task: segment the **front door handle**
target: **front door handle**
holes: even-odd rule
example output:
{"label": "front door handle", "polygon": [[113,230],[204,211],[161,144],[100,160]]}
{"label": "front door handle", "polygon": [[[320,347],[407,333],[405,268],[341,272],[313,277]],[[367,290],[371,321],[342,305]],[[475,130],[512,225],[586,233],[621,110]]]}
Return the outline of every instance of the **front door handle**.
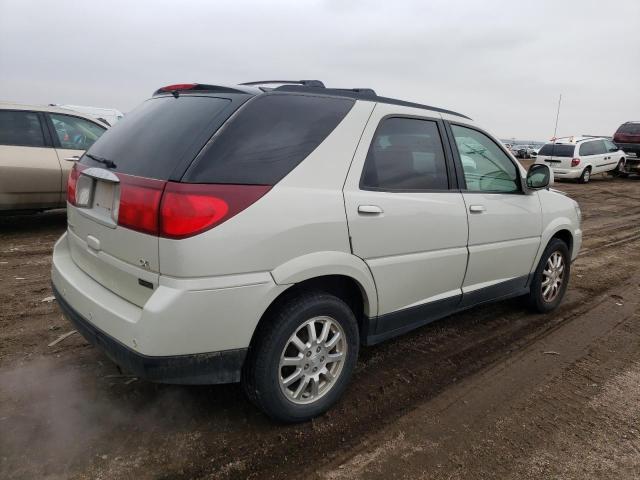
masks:
{"label": "front door handle", "polygon": [[362,214],[367,214],[374,215],[381,214],[383,213],[383,209],[381,207],[374,205],[359,205],[358,208],[358,212]]}
{"label": "front door handle", "polygon": [[469,209],[470,213],[484,213],[486,210],[485,206],[481,205],[470,205]]}
{"label": "front door handle", "polygon": [[77,162],[81,159],[80,158],[79,156],[73,156],[69,157],[63,159],[66,161],[75,162]]}

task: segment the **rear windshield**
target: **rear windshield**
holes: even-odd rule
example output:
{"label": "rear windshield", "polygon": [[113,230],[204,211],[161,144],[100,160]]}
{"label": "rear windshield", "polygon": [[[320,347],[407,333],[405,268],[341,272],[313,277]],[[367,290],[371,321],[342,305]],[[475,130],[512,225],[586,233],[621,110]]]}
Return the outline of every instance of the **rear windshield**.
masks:
{"label": "rear windshield", "polygon": [[557,144],[546,144],[539,150],[538,155],[546,156],[563,157],[573,157],[575,148],[575,145]]}
{"label": "rear windshield", "polygon": [[183,181],[193,183],[243,184],[273,185],[284,177],[313,151],[335,128],[351,109],[354,103],[352,99],[288,94],[267,94],[256,98],[247,103],[202,152],[187,172]]}
{"label": "rear windshield", "polygon": [[627,123],[629,124],[624,124],[620,127],[616,133],[630,134],[634,134],[636,135],[640,134],[640,123]]}
{"label": "rear windshield", "polygon": [[[112,161],[115,165],[114,170],[122,173],[145,177],[167,180],[176,167],[186,158],[193,159],[214,132],[221,116],[230,114],[231,100],[204,96],[181,95],[177,98],[170,96],[151,98],[126,115],[102,136],[88,151],[91,155]],[[84,155],[81,162],[93,166],[104,166]]]}

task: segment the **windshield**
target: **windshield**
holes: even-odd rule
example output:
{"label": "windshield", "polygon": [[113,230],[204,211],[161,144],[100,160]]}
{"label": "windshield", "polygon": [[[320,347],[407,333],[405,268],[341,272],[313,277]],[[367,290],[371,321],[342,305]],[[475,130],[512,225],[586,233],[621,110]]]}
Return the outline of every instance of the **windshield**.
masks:
{"label": "windshield", "polygon": [[546,156],[565,157],[573,157],[575,148],[575,145],[571,144],[546,144],[539,150],[538,155]]}

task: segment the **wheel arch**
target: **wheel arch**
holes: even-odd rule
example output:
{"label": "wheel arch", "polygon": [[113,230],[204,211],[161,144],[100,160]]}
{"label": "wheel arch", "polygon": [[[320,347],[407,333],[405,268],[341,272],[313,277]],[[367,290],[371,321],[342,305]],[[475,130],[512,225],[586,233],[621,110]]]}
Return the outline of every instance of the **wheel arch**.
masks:
{"label": "wheel arch", "polygon": [[309,291],[322,291],[333,295],[344,301],[352,310],[357,320],[361,336],[366,336],[367,319],[376,316],[378,307],[376,287],[372,275],[364,261],[358,257],[342,252],[316,252],[290,261],[272,271],[272,275],[276,283],[280,285],[289,285],[269,305],[261,317],[253,333],[250,344],[253,344],[260,332],[268,323],[272,313],[290,299],[299,294]]}
{"label": "wheel arch", "polygon": [[555,238],[559,239],[566,243],[570,253],[571,259],[575,258],[574,248],[576,248],[576,240],[572,231],[572,224],[569,218],[558,218],[543,231],[539,248],[532,266],[530,273],[533,273],[537,267],[541,257],[550,242]]}
{"label": "wheel arch", "polygon": [[[569,229],[565,228],[561,228],[554,233],[549,239],[547,246],[550,241],[556,238],[564,242],[567,246],[571,255],[573,251],[573,246],[574,242],[573,235]],[[545,247],[546,249],[546,244]]]}

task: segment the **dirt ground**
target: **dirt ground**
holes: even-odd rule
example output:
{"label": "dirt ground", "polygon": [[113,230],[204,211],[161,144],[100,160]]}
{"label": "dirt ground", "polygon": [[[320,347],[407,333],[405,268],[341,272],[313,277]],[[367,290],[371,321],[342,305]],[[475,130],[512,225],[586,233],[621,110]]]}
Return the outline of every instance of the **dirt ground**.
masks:
{"label": "dirt ground", "polygon": [[121,374],[111,361],[76,334],[49,348],[48,344],[72,328],[50,298],[49,274],[51,247],[65,229],[65,212],[0,219],[0,478],[148,479],[307,478],[327,479],[360,478],[562,478],[640,478],[640,225],[640,180],[596,176],[588,186],[561,182],[555,186],[580,202],[583,211],[584,242],[581,254],[573,266],[569,291],[560,309],[546,316],[526,313],[518,299],[481,307],[450,317],[383,344],[363,350],[353,381],[344,399],[329,413],[307,424],[283,427],[268,420],[244,399],[238,386],[190,387],[156,385]]}

